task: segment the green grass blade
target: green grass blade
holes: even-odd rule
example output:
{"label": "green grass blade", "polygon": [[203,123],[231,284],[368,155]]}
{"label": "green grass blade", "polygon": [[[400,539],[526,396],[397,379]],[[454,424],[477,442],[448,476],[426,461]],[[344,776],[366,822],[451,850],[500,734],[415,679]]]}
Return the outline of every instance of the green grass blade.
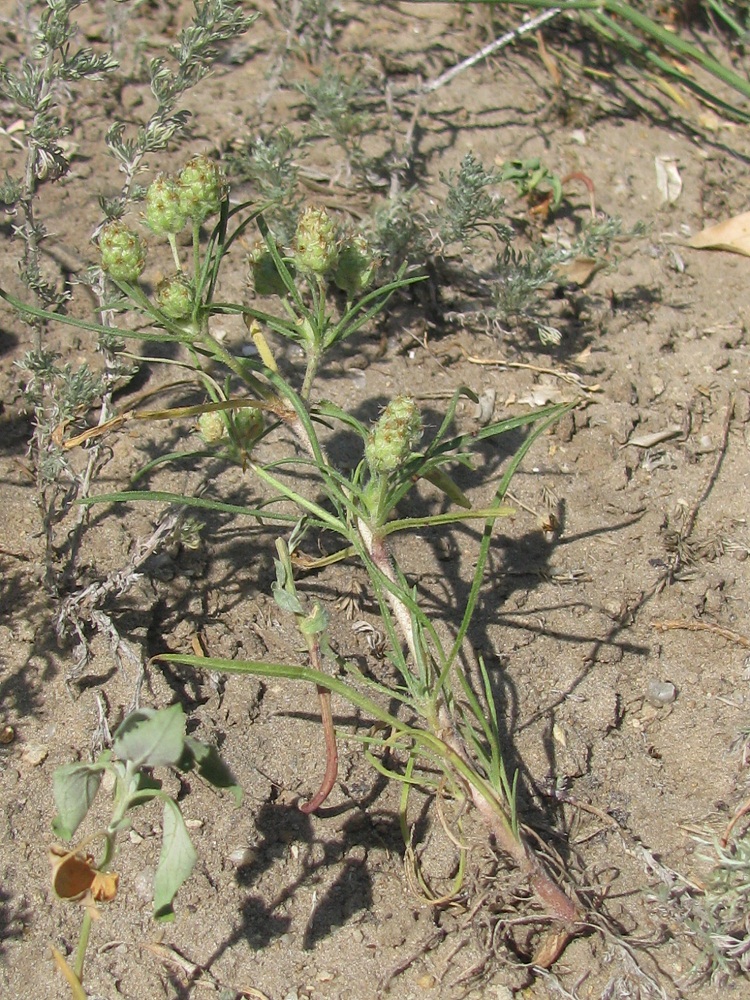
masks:
{"label": "green grass blade", "polygon": [[194,497],[162,491],[122,491],[80,499],[76,502],[83,506],[93,506],[98,504],[153,501],[203,509],[218,512],[264,519],[284,523],[294,524],[299,520],[298,516],[275,513],[265,508],[252,508],[199,497]]}

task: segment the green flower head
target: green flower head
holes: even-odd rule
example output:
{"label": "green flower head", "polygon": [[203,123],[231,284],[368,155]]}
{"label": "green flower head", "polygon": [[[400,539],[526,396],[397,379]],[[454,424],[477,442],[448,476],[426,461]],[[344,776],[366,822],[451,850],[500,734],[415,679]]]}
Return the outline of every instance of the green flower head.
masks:
{"label": "green flower head", "polygon": [[207,156],[200,155],[190,159],[179,175],[178,182],[181,208],[187,218],[200,225],[209,217],[218,213],[222,202],[228,190],[226,175],[219,165]]}
{"label": "green flower head", "polygon": [[178,233],[185,227],[187,215],[182,207],[179,187],[174,180],[164,175],[159,175],[149,186],[146,193],[145,206],[145,220],[150,229],[158,235],[173,235]]}
{"label": "green flower head", "polygon": [[113,280],[131,283],[136,282],[144,269],[146,258],[146,245],[137,234],[121,221],[115,220],[104,226],[99,237],[102,268]]}
{"label": "green flower head", "polygon": [[176,273],[160,282],[156,289],[156,299],[160,309],[171,319],[178,320],[187,318],[193,310],[194,290],[191,282],[181,271]]}
{"label": "green flower head", "polygon": [[422,423],[421,416],[414,400],[405,396],[400,396],[393,399],[388,405],[370,434],[366,443],[365,456],[372,473],[376,475],[388,474],[396,470],[408,460],[422,435]]}
{"label": "green flower head", "polygon": [[206,444],[210,445],[214,445],[228,438],[229,435],[226,420],[222,413],[217,411],[208,411],[203,413],[198,417],[197,424],[198,431]]}
{"label": "green flower head", "polygon": [[312,273],[323,275],[336,268],[339,254],[335,223],[324,209],[308,207],[302,214],[298,223],[294,240],[295,258],[301,268]]}

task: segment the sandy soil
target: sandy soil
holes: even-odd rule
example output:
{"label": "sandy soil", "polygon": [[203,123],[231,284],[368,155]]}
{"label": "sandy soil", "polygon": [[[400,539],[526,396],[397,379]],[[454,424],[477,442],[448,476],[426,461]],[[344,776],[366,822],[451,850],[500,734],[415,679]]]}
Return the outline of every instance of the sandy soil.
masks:
{"label": "sandy soil", "polygon": [[[430,907],[409,889],[397,813],[399,792],[370,769],[357,742],[342,740],[340,780],[322,814],[305,818],[295,804],[320,782],[322,739],[310,692],[283,682],[211,678],[141,664],[164,648],[189,652],[196,634],[214,657],[296,657],[295,639],[269,600],[274,533],[208,517],[197,550],[169,546],[145,564],[131,588],[103,604],[132,655],[116,657],[106,634],[91,634],[91,661],[76,675],[76,650],[54,635],[60,599],[44,590],[44,547],[28,450],[31,422],[14,365],[29,347],[29,331],[6,309],[0,321],[1,499],[0,712],[16,738],[0,748],[0,993],[9,1000],[67,995],[48,955],[75,947],[80,912],[53,899],[48,874],[53,771],[95,750],[135,700],[159,706],[180,698],[197,737],[216,742],[246,791],[241,809],[196,782],[178,786],[200,862],[176,901],[176,922],[161,929],[151,921],[149,884],[159,853],[159,813],[143,810],[117,857],[122,890],[94,927],[85,980],[92,997],[268,997],[272,1000],[398,997],[718,997],[724,990],[685,982],[700,956],[669,878],[700,885],[710,870],[695,835],[718,836],[749,793],[741,731],[748,726],[748,520],[750,419],[745,258],[687,249],[688,235],[747,208],[748,130],[708,119],[698,104],[671,105],[654,84],[614,65],[612,78],[571,76],[564,94],[557,91],[532,41],[506,51],[418,101],[414,91],[490,38],[487,18],[436,4],[345,4],[312,58],[292,51],[279,63],[283,32],[276,9],[263,4],[256,26],[188,97],[194,136],[177,154],[227,148],[264,122],[299,126],[294,82],[315,77],[318,54],[365,73],[373,99],[402,149],[418,110],[414,150],[428,195],[469,149],[484,161],[538,155],[560,175],[581,171],[592,179],[599,209],[647,232],[622,245],[617,265],[558,301],[562,344],[551,349],[522,334],[483,331],[454,317],[473,305],[462,289],[445,287],[432,315],[401,309],[337,358],[326,375],[325,394],[365,418],[396,392],[414,392],[433,426],[457,385],[497,392],[497,413],[525,412],[532,398],[572,396],[568,372],[587,388],[587,402],[537,445],[512,486],[517,509],[493,545],[491,576],[470,641],[491,667],[511,770],[519,768],[523,820],[542,837],[591,912],[591,931],[575,940],[551,972],[533,973],[508,946],[508,928],[526,891],[469,817],[470,869],[461,894],[450,906]],[[97,194],[117,187],[117,169],[103,151],[102,135],[115,117],[141,122],[151,109],[147,87],[133,74],[105,91],[83,86],[71,106],[72,171],[40,192],[41,212],[51,233],[49,267],[75,270],[93,257],[90,235],[99,220]],[[466,594],[479,534],[468,526],[437,536],[426,531],[399,543],[399,557],[443,628],[451,630]],[[161,515],[157,504],[95,514],[85,535],[77,587],[123,568]],[[332,609],[340,651],[376,671],[379,662],[338,602],[362,588],[355,619],[379,627],[363,573],[348,566],[305,578],[302,586]],[[187,431],[177,425],[116,432],[97,493],[123,487],[148,458],[175,445]],[[181,5],[140,7],[122,24],[122,65],[132,67],[136,44],[153,56],[182,23]],[[456,853],[427,802],[412,803],[422,861],[438,894],[451,884]],[[331,185],[318,184],[317,199],[369,208],[369,193],[350,190],[342,156],[331,144],[315,143],[310,161]],[[570,233],[588,217],[588,193],[572,185],[550,232]],[[656,182],[656,156],[674,157],[684,185],[675,204],[662,204]],[[488,498],[488,478],[508,457],[494,449],[460,483],[474,499]],[[242,471],[215,467],[213,490],[224,499],[248,499]],[[207,470],[158,473],[155,488],[194,489]],[[74,365],[93,353],[85,337],[57,331],[59,348]],[[19,292],[9,222],[1,248],[5,284]],[[118,398],[119,407],[163,376],[149,366]],[[92,44],[101,38],[105,6],[80,14]],[[546,44],[575,62],[583,51],[550,31]],[[507,188],[509,216],[527,226],[526,206]],[[342,732],[353,732],[357,721],[345,704],[334,705]],[[224,296],[245,294],[243,275],[227,276]],[[559,531],[545,536],[538,515],[553,510]],[[675,700],[660,704],[653,685],[673,683]],[[10,170],[18,153],[5,133],[0,148]],[[2,44],[16,52],[19,40],[5,19]],[[469,404],[457,416],[462,427],[477,426]],[[243,329],[227,324],[228,343],[238,344]],[[426,489],[412,503],[435,503]]]}

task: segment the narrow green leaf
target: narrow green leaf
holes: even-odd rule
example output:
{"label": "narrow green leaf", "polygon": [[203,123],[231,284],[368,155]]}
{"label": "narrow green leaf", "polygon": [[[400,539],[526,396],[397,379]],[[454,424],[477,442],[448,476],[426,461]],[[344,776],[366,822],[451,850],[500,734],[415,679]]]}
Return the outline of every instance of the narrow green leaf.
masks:
{"label": "narrow green leaf", "polygon": [[155,767],[176,764],[182,756],[185,738],[186,718],[179,703],[162,710],[141,709],[128,715],[117,730],[114,741],[114,752],[117,757],[133,762],[137,766]]}
{"label": "narrow green leaf", "polygon": [[472,505],[470,501],[451,478],[451,477],[440,468],[435,468],[430,471],[423,474],[423,478],[440,490],[451,500],[456,504],[465,509],[470,509]]}
{"label": "narrow green leaf", "polygon": [[154,898],[153,902],[155,919],[168,921],[174,919],[172,904],[175,894],[190,875],[197,859],[197,855],[190,840],[179,806],[171,798],[165,798],[162,841],[162,846],[154,883]]}
{"label": "narrow green leaf", "polygon": [[260,508],[256,509],[221,502],[199,497],[195,497],[162,491],[123,491],[115,493],[107,494],[84,498],[76,502],[83,506],[91,506],[102,503],[156,501],[170,503],[239,515],[266,518],[284,522],[294,523],[299,518],[294,515],[276,514]]}
{"label": "narrow green leaf", "polygon": [[52,824],[55,835],[67,841],[71,839],[87,814],[100,786],[103,770],[102,765],[87,763],[70,763],[57,768],[53,776],[53,794],[57,812]]}

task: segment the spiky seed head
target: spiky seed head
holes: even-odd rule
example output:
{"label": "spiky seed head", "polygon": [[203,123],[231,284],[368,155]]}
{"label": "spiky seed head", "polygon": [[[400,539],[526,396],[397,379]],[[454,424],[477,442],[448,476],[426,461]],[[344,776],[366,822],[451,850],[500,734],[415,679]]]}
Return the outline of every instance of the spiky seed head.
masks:
{"label": "spiky seed head", "polygon": [[219,412],[211,411],[200,414],[197,421],[198,431],[206,444],[211,445],[217,444],[228,437],[228,431],[224,416]]}
{"label": "spiky seed head", "polygon": [[146,258],[146,245],[138,234],[121,221],[115,220],[104,226],[99,237],[99,245],[102,267],[113,280],[131,283],[136,282],[144,269]]}
{"label": "spiky seed head", "polygon": [[160,282],[156,289],[156,300],[161,310],[170,318],[174,320],[185,319],[191,314],[194,300],[194,291],[192,283],[181,271],[176,273]]}
{"label": "spiky seed head", "polygon": [[406,396],[398,396],[389,403],[368,438],[365,450],[366,459],[372,473],[380,475],[393,472],[407,461],[422,436],[422,423],[421,416],[414,400]]}
{"label": "spiky seed head", "polygon": [[150,229],[158,235],[173,235],[181,232],[185,225],[187,216],[182,206],[181,201],[180,189],[175,180],[164,175],[159,175],[148,187],[145,200],[145,220]]}
{"label": "spiky seed head", "polygon": [[336,267],[339,255],[335,223],[323,208],[308,207],[302,214],[297,225],[294,242],[295,258],[301,268],[315,274],[324,275]]}
{"label": "spiky seed head", "polygon": [[187,218],[197,224],[201,224],[209,217],[218,213],[222,202],[228,190],[227,178],[221,167],[206,155],[199,155],[189,160],[179,174],[178,183],[182,210]]}

